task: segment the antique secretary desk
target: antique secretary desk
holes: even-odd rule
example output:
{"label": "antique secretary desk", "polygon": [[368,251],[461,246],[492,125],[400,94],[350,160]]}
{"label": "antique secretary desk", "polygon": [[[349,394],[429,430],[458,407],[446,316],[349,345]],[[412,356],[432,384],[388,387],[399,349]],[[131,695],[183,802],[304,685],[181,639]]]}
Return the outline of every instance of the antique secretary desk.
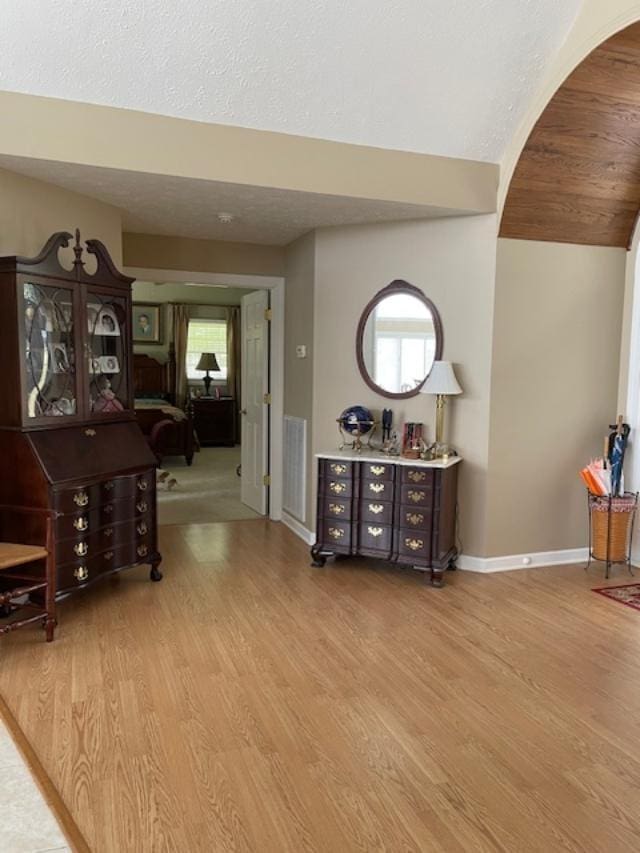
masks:
{"label": "antique secretary desk", "polygon": [[[161,580],[157,542],[155,459],[135,421],[133,405],[131,318],[131,280],[116,269],[104,245],[98,240],[86,240],[86,254],[76,230],[71,270],[66,269],[59,259],[60,250],[68,247],[74,236],[65,232],[53,234],[36,258],[0,257],[0,504],[48,509],[55,512],[56,598],[60,598],[108,574],[143,563],[151,565],[151,580]],[[0,538],[25,542],[42,541],[44,519],[9,514]]]}

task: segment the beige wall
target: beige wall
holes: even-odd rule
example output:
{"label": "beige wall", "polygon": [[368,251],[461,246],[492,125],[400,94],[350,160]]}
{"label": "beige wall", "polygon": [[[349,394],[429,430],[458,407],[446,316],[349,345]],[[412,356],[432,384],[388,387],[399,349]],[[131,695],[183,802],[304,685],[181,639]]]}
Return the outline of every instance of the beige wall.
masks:
{"label": "beige wall", "polygon": [[201,272],[271,276],[280,276],[284,275],[285,251],[283,247],[164,236],[126,233],[123,236],[124,263],[128,266],[149,269],[162,269]]}
{"label": "beige wall", "polygon": [[358,371],[355,354],[356,327],[363,308],[375,293],[395,278],[402,278],[423,289],[439,309],[444,327],[444,358],[453,361],[465,394],[449,403],[446,436],[464,457],[460,483],[461,533],[465,553],[481,555],[484,549],[484,512],[487,483],[490,371],[494,292],[496,217],[492,215],[386,225],[323,229],[317,232],[316,243],[313,405],[314,447],[316,451],[335,449],[338,443],[336,418],[349,404],[362,403],[379,415],[383,406],[392,408],[397,428],[406,420],[424,421],[430,437],[434,437],[435,405],[432,397],[420,395],[407,401],[387,400],[368,389]]}
{"label": "beige wall", "polygon": [[0,255],[20,254],[30,256],[36,255],[53,232],[65,230],[74,233],[76,227],[80,228],[83,239],[92,238],[100,239],[107,247],[116,265],[120,267],[122,260],[121,224],[121,212],[110,206],[63,189],[4,170],[0,170]]}
{"label": "beige wall", "polygon": [[[316,241],[315,234],[311,233],[298,239],[287,247],[285,277],[285,374],[284,411],[286,415],[305,419],[307,423],[307,492],[305,524],[309,527],[313,526],[314,512],[311,483],[313,475],[313,408],[314,322],[315,247]],[[299,344],[307,347],[307,357],[303,359],[296,357],[296,348]]]}
{"label": "beige wall", "polygon": [[584,547],[587,533],[584,491],[577,473],[590,458],[601,453],[603,438],[617,411],[618,377],[625,279],[626,251],[619,249],[502,239],[498,241],[491,405],[491,426],[486,557]]}

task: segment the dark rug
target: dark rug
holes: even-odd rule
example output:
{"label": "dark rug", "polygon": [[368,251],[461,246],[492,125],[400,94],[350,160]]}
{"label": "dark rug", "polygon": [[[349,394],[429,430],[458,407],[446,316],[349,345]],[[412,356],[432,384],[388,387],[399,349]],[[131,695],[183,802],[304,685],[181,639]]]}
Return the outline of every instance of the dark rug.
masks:
{"label": "dark rug", "polygon": [[591,590],[622,604],[640,611],[640,583],[632,583],[618,586],[598,588]]}

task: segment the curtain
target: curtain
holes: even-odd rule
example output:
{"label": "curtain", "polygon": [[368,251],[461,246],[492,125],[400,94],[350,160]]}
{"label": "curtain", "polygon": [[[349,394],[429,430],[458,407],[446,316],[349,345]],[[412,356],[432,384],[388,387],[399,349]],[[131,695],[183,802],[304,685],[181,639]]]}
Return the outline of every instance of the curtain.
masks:
{"label": "curtain", "polygon": [[186,361],[189,315],[189,306],[181,304],[174,304],[173,309],[174,342],[176,363],[175,372],[175,389],[174,389],[176,405],[181,407],[187,403],[187,392],[188,386],[186,372]]}
{"label": "curtain", "polygon": [[227,381],[228,393],[235,399],[236,417],[236,443],[240,442],[240,420],[239,411],[241,404],[241,341],[240,318],[240,308],[235,306],[227,308]]}

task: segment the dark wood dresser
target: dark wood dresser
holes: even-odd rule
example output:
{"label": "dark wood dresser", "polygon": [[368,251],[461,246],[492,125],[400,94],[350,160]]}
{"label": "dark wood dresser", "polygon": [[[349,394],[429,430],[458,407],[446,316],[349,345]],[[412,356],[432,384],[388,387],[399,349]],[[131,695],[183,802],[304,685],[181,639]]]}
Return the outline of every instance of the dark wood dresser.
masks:
{"label": "dark wood dresser", "polygon": [[[73,235],[62,232],[53,235],[37,258],[0,258],[0,435],[0,504],[44,508],[55,512],[56,597],[62,597],[104,576],[142,563],[151,565],[151,580],[160,580],[156,511],[156,461],[135,420],[133,401],[131,326],[131,279],[117,272],[105,247],[97,240],[86,241],[86,251],[95,256],[95,273],[87,272],[83,259],[85,250],[76,231],[73,269],[64,269],[58,258],[59,249],[67,247]],[[0,539],[13,539],[12,530],[26,543],[42,541],[44,519],[35,514],[29,521],[9,513],[0,522]]]}
{"label": "dark wood dresser", "polygon": [[192,400],[194,423],[194,429],[201,445],[206,446],[221,445],[234,446],[236,438],[236,400],[231,398],[200,397]]}
{"label": "dark wood dresser", "polygon": [[318,455],[318,494],[316,531],[316,542],[311,551],[314,566],[323,566],[328,557],[340,555],[374,557],[407,565],[426,572],[433,585],[442,587],[444,571],[455,564],[457,553],[455,540],[458,466],[460,458],[454,457],[445,462],[426,462],[368,453],[338,452]]}

